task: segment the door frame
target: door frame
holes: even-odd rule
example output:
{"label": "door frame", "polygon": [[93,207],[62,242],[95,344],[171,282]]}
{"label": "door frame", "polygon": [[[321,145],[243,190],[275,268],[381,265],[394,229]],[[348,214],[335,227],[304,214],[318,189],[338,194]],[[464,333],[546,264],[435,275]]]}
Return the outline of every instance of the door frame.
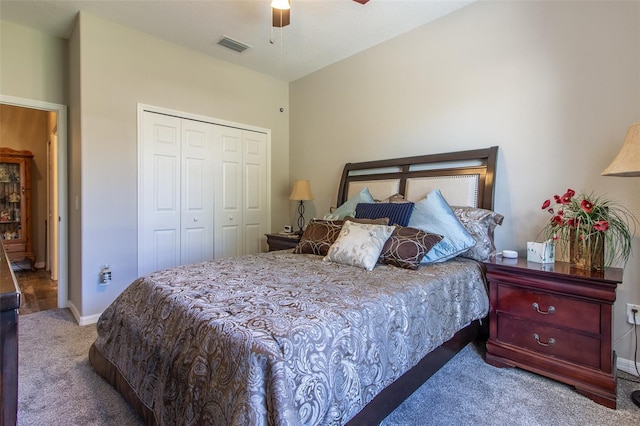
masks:
{"label": "door frame", "polygon": [[52,112],[56,112],[57,126],[57,175],[58,179],[57,198],[52,201],[57,204],[59,219],[57,223],[58,229],[58,242],[57,246],[58,258],[58,308],[64,308],[68,306],[69,297],[68,268],[66,261],[68,257],[68,217],[67,213],[68,205],[67,180],[68,168],[67,148],[68,144],[67,137],[67,106],[63,105],[30,99],[4,95],[0,95],[0,103],[13,106],[35,109]]}

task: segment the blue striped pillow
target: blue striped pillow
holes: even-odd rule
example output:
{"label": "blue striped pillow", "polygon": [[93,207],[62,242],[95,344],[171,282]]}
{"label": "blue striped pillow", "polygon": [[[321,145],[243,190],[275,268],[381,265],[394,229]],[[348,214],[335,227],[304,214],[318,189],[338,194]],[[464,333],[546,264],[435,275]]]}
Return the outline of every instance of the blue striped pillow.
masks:
{"label": "blue striped pillow", "polygon": [[356,207],[356,218],[376,219],[381,218],[389,218],[389,225],[394,225],[407,226],[414,206],[414,202],[406,202],[402,203],[359,203]]}

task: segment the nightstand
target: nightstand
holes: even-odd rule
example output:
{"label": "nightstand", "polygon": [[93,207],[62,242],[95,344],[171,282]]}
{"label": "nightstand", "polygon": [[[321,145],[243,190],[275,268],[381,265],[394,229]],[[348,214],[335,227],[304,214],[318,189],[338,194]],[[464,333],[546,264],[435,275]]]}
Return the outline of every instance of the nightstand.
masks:
{"label": "nightstand", "polygon": [[598,403],[616,409],[616,357],[612,347],[613,304],[616,298],[616,287],[622,281],[623,269],[610,267],[603,272],[592,272],[573,268],[567,263],[542,264],[529,262],[523,259],[504,259],[485,263],[490,293],[489,335],[486,358],[488,363],[498,367],[518,367],[574,386],[577,391]]}
{"label": "nightstand", "polygon": [[265,234],[267,238],[267,243],[270,251],[291,249],[295,248],[300,240],[301,235],[297,234],[282,234],[276,233],[274,234]]}

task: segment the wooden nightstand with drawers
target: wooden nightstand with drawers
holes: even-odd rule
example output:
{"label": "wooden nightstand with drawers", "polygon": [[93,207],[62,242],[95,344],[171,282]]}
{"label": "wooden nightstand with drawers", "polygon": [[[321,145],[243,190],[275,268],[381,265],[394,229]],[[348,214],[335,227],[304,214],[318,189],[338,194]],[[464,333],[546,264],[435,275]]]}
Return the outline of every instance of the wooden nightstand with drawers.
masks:
{"label": "wooden nightstand with drawers", "polygon": [[623,269],[610,267],[603,272],[592,272],[571,268],[568,263],[541,264],[519,259],[504,259],[485,263],[490,292],[489,337],[487,344],[486,362],[499,367],[518,367],[574,386],[577,391],[604,406],[616,409],[616,375],[615,354],[612,347],[613,304],[616,298],[616,287],[622,281]]}
{"label": "wooden nightstand with drawers", "polygon": [[281,250],[292,249],[296,247],[300,240],[301,235],[293,233],[289,234],[273,233],[275,234],[265,234],[267,238],[267,242],[269,251]]}

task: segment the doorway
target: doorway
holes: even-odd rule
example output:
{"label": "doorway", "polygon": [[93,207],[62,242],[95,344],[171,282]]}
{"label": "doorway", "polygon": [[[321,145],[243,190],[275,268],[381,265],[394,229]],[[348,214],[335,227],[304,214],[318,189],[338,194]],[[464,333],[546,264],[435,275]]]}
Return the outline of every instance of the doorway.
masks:
{"label": "doorway", "polygon": [[[57,307],[62,308],[67,306],[68,300],[68,288],[66,259],[68,250],[67,241],[67,192],[66,188],[67,178],[67,115],[66,106],[62,105],[0,95],[0,105],[10,107],[14,111],[18,112],[20,117],[28,117],[30,112],[50,112],[44,132],[47,136],[33,149],[42,153],[39,170],[41,181],[41,197],[47,201],[42,201],[44,212],[40,213],[40,222],[31,226],[37,227],[38,237],[38,250],[36,264],[37,268],[47,270],[47,279],[57,280]],[[18,123],[5,121],[3,125],[21,125]]]}

